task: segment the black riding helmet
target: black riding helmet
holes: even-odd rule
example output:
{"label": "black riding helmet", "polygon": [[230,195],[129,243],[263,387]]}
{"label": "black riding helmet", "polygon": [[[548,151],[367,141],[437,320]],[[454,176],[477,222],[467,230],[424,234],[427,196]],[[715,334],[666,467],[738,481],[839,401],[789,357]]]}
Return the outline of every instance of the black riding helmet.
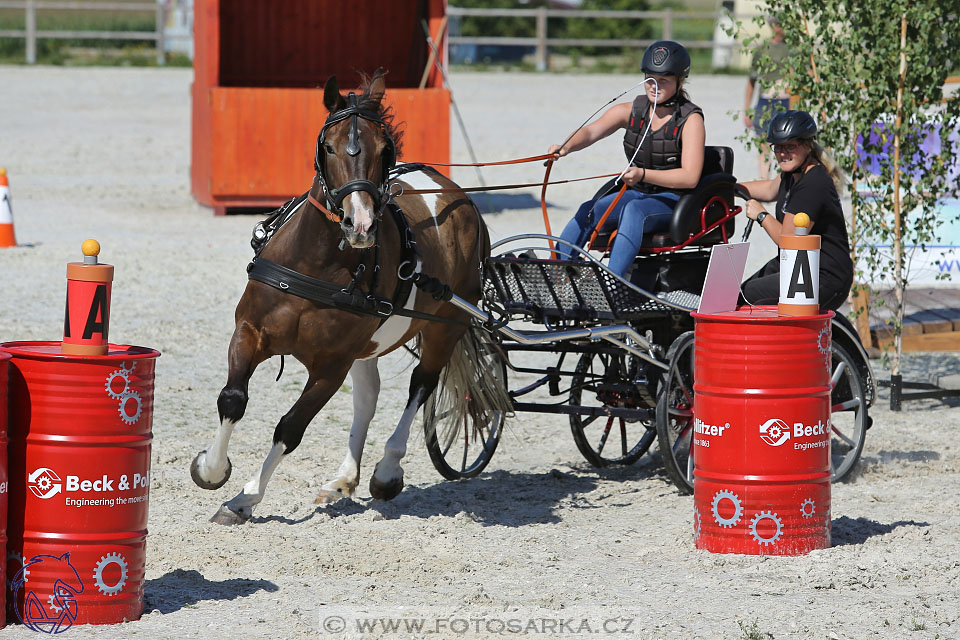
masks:
{"label": "black riding helmet", "polygon": [[658,41],[649,46],[644,53],[641,64],[642,70],[645,74],[660,75],[671,75],[680,79],[688,77],[690,66],[690,56],[686,49],[678,43],[673,41]]}
{"label": "black riding helmet", "polygon": [[817,126],[811,115],[805,111],[795,110],[791,110],[777,114],[772,120],[769,125],[767,137],[767,142],[776,144],[786,142],[792,139],[800,139],[809,140],[815,138],[817,134]]}

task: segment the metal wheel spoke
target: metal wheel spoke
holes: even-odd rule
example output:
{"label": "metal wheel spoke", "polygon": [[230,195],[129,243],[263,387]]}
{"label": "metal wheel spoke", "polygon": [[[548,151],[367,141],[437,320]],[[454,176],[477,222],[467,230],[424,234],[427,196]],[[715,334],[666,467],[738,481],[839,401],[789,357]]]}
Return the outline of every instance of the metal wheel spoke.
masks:
{"label": "metal wheel spoke", "polygon": [[851,399],[838,404],[832,405],[831,411],[834,413],[844,412],[849,410],[858,408],[861,404],[861,401],[859,397],[855,397]]}
{"label": "metal wheel spoke", "polygon": [[623,418],[620,418],[619,421],[620,425],[621,445],[621,456],[626,456],[628,451],[627,442],[627,435],[625,422]]}
{"label": "metal wheel spoke", "polygon": [[853,439],[848,437],[842,432],[834,425],[832,428],[832,433],[836,436],[842,440],[851,447],[856,447],[856,443]]}
{"label": "metal wheel spoke", "polygon": [[605,444],[610,432],[613,423],[614,417],[609,417],[596,450],[598,454],[602,454]]}
{"label": "metal wheel spoke", "polygon": [[832,375],[831,380],[831,388],[835,388],[839,382],[841,378],[847,367],[845,362],[840,361],[837,365]]}
{"label": "metal wheel spoke", "polygon": [[677,407],[669,407],[668,412],[671,417],[681,418],[692,419],[694,414],[692,409]]}

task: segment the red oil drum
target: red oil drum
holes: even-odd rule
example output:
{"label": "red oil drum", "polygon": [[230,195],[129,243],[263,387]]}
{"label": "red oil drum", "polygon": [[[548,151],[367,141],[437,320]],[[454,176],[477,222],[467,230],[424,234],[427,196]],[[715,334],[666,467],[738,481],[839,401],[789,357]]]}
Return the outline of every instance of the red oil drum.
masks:
{"label": "red oil drum", "polygon": [[[7,551],[7,522],[9,489],[8,476],[8,441],[7,436],[8,426],[8,363],[10,359],[10,355],[0,351],[0,558],[5,558]],[[6,590],[0,590],[0,628],[5,627],[6,599]],[[5,572],[6,564],[0,561],[0,578],[7,584],[8,577]]]}
{"label": "red oil drum", "polygon": [[695,314],[694,408],[694,513],[696,547],[713,552],[765,555],[799,555],[830,546],[830,322],[833,312],[803,317],[780,317],[774,307],[742,308],[730,313]]}
{"label": "red oil drum", "polygon": [[149,488],[155,361],[160,354],[148,348],[110,344],[106,356],[61,355],[61,342],[12,342],[0,345],[0,350],[10,354],[10,551],[8,555],[8,614],[33,630],[59,634],[73,624],[106,624],[138,619],[142,613]]}

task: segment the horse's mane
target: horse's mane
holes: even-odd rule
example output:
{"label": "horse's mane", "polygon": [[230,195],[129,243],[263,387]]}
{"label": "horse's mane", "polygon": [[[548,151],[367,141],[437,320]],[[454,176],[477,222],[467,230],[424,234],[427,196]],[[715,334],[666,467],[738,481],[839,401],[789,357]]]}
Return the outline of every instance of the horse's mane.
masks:
{"label": "horse's mane", "polygon": [[373,75],[369,77],[365,72],[360,72],[362,93],[357,99],[357,104],[360,109],[377,113],[384,124],[385,131],[393,139],[397,156],[401,154],[403,131],[400,125],[404,123],[394,123],[395,115],[393,107],[384,105],[382,99],[384,94],[371,93],[371,86],[374,81],[386,75],[385,71],[381,68],[376,71]]}

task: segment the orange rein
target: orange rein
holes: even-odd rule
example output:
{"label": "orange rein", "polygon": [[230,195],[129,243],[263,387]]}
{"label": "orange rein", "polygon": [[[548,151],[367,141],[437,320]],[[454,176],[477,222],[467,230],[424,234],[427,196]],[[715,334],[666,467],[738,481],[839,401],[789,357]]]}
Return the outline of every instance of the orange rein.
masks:
{"label": "orange rein", "polygon": [[[543,183],[531,183],[504,185],[489,187],[448,188],[407,190],[403,193],[412,195],[417,194],[446,193],[459,191],[468,192],[488,191],[510,189],[542,185],[541,196],[541,207],[546,235],[552,235],[551,227],[546,205],[546,189],[549,184],[560,184],[615,176],[615,173],[550,182],[549,178],[555,158],[555,154],[543,154],[541,155],[501,161],[481,163],[446,163],[424,162],[413,162],[409,164],[423,164],[431,166],[462,167],[474,167],[516,164],[546,160],[546,168]],[[619,195],[611,207],[603,216],[604,221],[619,198]],[[553,242],[549,240],[549,247],[553,249]]]}

